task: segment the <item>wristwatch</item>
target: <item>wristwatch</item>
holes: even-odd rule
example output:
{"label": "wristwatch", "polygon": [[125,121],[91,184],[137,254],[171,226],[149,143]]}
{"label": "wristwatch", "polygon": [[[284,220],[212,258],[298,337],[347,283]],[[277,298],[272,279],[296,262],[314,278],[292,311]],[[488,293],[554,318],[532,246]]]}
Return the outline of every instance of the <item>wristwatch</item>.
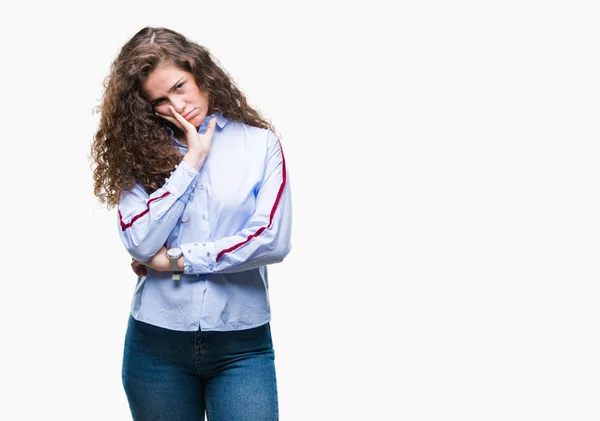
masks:
{"label": "wristwatch", "polygon": [[178,260],[183,254],[181,248],[175,247],[167,250],[166,255],[170,263],[170,267],[173,272],[172,279],[179,282],[182,272],[179,268],[178,264]]}

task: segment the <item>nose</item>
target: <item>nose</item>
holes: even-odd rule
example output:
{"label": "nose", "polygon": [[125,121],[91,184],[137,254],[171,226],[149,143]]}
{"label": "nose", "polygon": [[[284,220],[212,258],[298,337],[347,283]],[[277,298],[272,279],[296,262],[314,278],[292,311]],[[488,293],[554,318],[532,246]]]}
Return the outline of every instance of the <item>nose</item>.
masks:
{"label": "nose", "polygon": [[185,101],[184,101],[180,98],[175,97],[177,98],[171,98],[171,103],[177,113],[181,114],[185,108]]}

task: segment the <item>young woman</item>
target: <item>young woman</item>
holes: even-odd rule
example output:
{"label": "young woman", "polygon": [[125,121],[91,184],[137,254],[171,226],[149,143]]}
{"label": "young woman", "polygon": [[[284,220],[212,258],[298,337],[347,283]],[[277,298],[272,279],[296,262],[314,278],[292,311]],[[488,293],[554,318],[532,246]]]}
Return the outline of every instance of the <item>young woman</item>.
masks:
{"label": "young woman", "polygon": [[106,80],[99,127],[92,145],[94,193],[109,208],[118,207],[118,232],[132,259],[131,265],[138,277],[125,340],[122,372],[123,384],[134,420],[203,420],[205,413],[211,421],[278,420],[278,405],[273,346],[270,329],[267,265],[281,262],[290,251],[291,221],[290,185],[282,147],[274,128],[252,107],[227,73],[216,64],[208,50],[170,29],[147,27],[135,34],[122,48]]}

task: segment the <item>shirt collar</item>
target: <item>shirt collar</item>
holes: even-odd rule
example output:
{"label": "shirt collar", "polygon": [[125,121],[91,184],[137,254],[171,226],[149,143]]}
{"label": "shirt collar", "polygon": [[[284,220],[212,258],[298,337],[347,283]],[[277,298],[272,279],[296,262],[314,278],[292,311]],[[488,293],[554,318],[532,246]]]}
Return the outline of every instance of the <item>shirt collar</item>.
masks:
{"label": "shirt collar", "polygon": [[217,124],[219,128],[223,128],[227,123],[229,120],[227,117],[223,116],[223,114],[219,111],[218,111],[209,116],[207,121],[205,118],[206,123],[207,125],[209,120],[210,122],[210,117],[214,116],[217,120]]}

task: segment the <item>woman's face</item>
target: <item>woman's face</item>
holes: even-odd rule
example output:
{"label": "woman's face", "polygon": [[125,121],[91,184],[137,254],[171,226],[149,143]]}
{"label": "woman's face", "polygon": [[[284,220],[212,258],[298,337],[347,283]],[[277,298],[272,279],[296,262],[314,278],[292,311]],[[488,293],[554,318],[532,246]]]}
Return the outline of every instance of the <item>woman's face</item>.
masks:
{"label": "woman's face", "polygon": [[173,116],[168,107],[171,104],[176,111],[197,128],[201,125],[208,112],[209,102],[207,94],[198,87],[192,74],[173,65],[166,65],[157,68],[150,73],[143,86],[143,93],[145,97],[152,105],[157,113],[168,116]]}

